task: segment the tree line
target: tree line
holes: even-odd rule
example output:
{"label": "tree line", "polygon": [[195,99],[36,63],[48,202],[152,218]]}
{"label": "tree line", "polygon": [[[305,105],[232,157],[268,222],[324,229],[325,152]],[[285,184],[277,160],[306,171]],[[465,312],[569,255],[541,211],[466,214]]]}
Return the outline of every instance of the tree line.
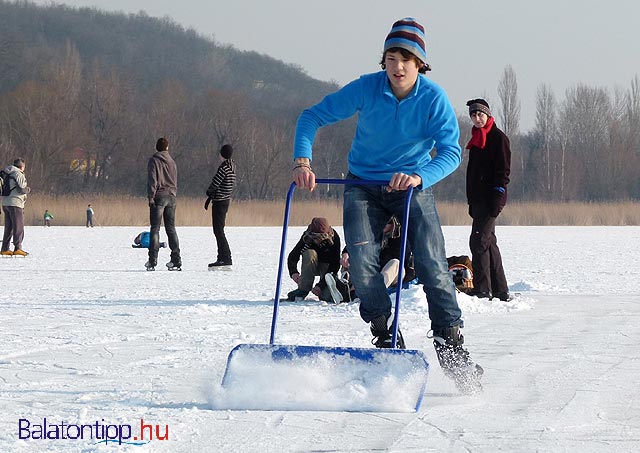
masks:
{"label": "tree line", "polygon": [[[146,163],[159,136],[166,136],[180,172],[180,194],[202,196],[217,166],[218,149],[225,143],[233,144],[238,172],[237,199],[282,199],[290,182],[291,152],[296,119],[302,110],[338,88],[337,84],[317,81],[306,75],[303,69],[254,52],[242,52],[185,29],[168,19],[151,18],[142,13],[125,15],[58,5],[39,7],[27,2],[0,1],[0,163],[5,164],[18,155],[27,159],[29,182],[35,192],[54,194],[91,193],[145,195]],[[516,74],[508,65],[497,83],[499,100],[497,123],[512,140],[512,182],[509,195],[511,200],[591,201],[640,199],[640,81],[636,75],[628,89],[607,89],[577,84],[558,98],[550,86],[540,83],[536,95],[536,121],[533,130],[524,133],[519,130],[520,107]],[[347,171],[346,157],[354,131],[355,119],[322,129],[316,140],[313,167],[319,177],[340,177]],[[439,198],[454,201],[465,200],[465,160],[459,169],[434,188]],[[459,118],[462,148],[469,140],[471,126],[466,114]],[[306,197],[341,197],[336,187],[322,187]]]}
{"label": "tree line", "polygon": [[[254,52],[239,51],[230,46],[222,46],[165,18],[152,18],[142,13],[133,15],[113,14],[90,8],[75,8],[59,5],[40,7],[27,2],[0,2],[0,163],[6,166],[16,155],[27,159],[29,182],[35,192],[54,194],[97,193],[144,195],[146,187],[146,165],[158,137],[166,136],[179,169],[179,192],[183,195],[203,195],[218,165],[218,152],[223,143],[234,145],[238,174],[236,197],[246,199],[269,199],[282,197],[291,181],[293,126],[300,111],[338,88],[336,84],[318,81],[310,77],[300,68]],[[341,125],[319,135],[318,147],[331,147],[316,164],[326,172],[333,174],[345,165],[349,130]]]}
{"label": "tree line", "polygon": [[637,74],[626,89],[617,87],[612,92],[606,88],[577,84],[565,90],[564,97],[559,99],[548,84],[540,83],[537,89],[535,99],[536,118],[533,130],[523,134],[519,130],[520,103],[517,97],[517,81],[513,69],[508,65],[504,70],[498,89],[501,107],[500,123],[512,141],[514,160],[512,164],[517,190],[510,192],[520,200],[585,201],[635,200],[640,199],[640,106],[640,79]]}

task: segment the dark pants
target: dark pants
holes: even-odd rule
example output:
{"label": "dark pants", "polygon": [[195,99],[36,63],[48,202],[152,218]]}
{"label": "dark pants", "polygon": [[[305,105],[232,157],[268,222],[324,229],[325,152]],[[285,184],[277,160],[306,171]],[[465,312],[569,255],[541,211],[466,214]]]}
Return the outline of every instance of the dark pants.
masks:
{"label": "dark pants", "polygon": [[226,222],[226,218],[230,203],[230,200],[214,201],[212,203],[212,220],[213,230],[217,244],[217,260],[221,261],[230,262],[231,260],[231,252],[224,230]]}
{"label": "dark pants", "polygon": [[470,209],[473,219],[472,228],[469,244],[472,255],[473,275],[474,292],[481,293],[480,292],[497,294],[508,292],[508,286],[503,267],[500,251],[497,244],[497,239],[495,235],[495,227],[496,217],[490,217],[488,206],[479,204],[477,205],[472,205]]}
{"label": "dark pants", "polygon": [[5,214],[4,232],[1,251],[8,251],[11,238],[13,238],[14,250],[18,250],[21,249],[24,236],[24,209],[16,206],[3,206],[3,210]]}
{"label": "dark pants", "polygon": [[159,248],[159,232],[162,221],[164,220],[165,231],[167,235],[170,249],[171,249],[171,261],[175,264],[181,265],[181,261],[178,236],[176,231],[175,224],[176,196],[166,195],[168,196],[157,196],[154,201],[155,205],[150,208],[150,240],[148,253],[150,261],[156,262]]}

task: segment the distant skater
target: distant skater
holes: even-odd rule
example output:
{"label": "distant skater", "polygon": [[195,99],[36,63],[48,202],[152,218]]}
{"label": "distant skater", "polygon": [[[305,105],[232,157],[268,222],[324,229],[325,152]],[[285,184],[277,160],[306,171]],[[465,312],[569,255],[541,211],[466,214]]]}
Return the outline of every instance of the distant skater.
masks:
{"label": "distant skater", "polygon": [[88,204],[88,206],[86,210],[86,226],[87,228],[95,226],[93,224],[94,211],[90,204]]}
{"label": "distant skater", "polygon": [[53,218],[52,214],[47,210],[46,209],[43,217],[44,221],[44,226],[46,227],[50,227],[51,225],[51,220],[53,220],[54,216]]}
{"label": "distant skater", "polygon": [[228,209],[231,201],[231,197],[236,181],[235,164],[231,157],[233,153],[233,147],[229,144],[224,144],[220,151],[220,156],[221,162],[206,192],[207,198],[205,205],[205,210],[207,210],[210,203],[212,207],[212,223],[214,235],[217,243],[217,260],[208,265],[209,269],[224,266],[232,266],[231,250],[224,231]]}

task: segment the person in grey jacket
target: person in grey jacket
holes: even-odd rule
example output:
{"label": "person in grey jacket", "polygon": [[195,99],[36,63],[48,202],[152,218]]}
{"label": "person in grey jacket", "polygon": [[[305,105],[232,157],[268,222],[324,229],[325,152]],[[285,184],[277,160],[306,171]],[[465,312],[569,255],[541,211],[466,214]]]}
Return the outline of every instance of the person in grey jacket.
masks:
{"label": "person in grey jacket", "polygon": [[168,139],[159,137],[156,144],[156,152],[148,161],[147,193],[150,210],[150,241],[148,254],[149,258],[145,266],[148,270],[155,270],[159,247],[159,231],[163,219],[171,253],[171,261],[166,264],[169,270],[181,270],[181,260],[179,242],[175,226],[175,217],[177,186],[177,167],[168,150]]}
{"label": "person in grey jacket", "polygon": [[[22,249],[22,244],[24,236],[24,208],[27,196],[31,189],[27,185],[27,181],[24,173],[26,166],[24,159],[18,158],[14,160],[13,165],[9,165],[5,170],[7,181],[5,183],[9,184],[10,195],[2,197],[2,205],[5,216],[4,234],[0,254],[3,256],[26,256],[29,254]],[[13,237],[14,251],[9,250],[9,244]]]}

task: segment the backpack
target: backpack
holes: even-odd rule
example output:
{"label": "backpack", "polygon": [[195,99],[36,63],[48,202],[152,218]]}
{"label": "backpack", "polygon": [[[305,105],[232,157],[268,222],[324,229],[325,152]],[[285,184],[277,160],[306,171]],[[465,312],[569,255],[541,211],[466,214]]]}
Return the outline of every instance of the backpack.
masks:
{"label": "backpack", "polygon": [[148,248],[150,243],[150,232],[146,231],[144,231],[137,235],[135,239],[134,238],[134,243],[135,245],[140,247],[141,248]]}
{"label": "backpack", "polygon": [[15,183],[15,178],[14,178],[3,170],[0,170],[0,180],[1,196],[6,197],[4,196],[9,196],[11,192],[15,187],[11,188],[10,185],[10,180],[13,179]]}

